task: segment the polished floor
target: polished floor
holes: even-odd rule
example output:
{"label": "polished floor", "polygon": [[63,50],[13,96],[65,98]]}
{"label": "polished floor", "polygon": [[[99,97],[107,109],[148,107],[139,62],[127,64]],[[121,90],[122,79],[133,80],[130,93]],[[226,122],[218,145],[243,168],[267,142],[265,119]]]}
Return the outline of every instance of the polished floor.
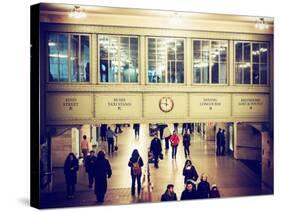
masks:
{"label": "polished floor", "polygon": [[[118,151],[111,155],[107,155],[113,171],[112,177],[108,181],[108,190],[103,205],[120,204],[125,204],[141,202],[158,202],[167,185],[171,183],[175,185],[175,191],[179,199],[184,186],[183,181],[182,170],[186,159],[184,156],[182,142],[179,146],[176,160],[171,158],[171,148],[167,151],[164,150],[164,140],[163,145],[164,160],[160,160],[159,169],[155,169],[153,165],[149,165],[153,189],[150,194],[145,187],[142,195],[139,197],[132,197],[130,193],[131,180],[129,167],[127,165],[133,149],[138,149],[144,161],[147,161],[147,154],[151,139],[148,132],[148,125],[141,125],[140,135],[140,139],[135,139],[133,128],[123,128],[123,133],[119,134],[118,139]],[[189,159],[191,159],[199,175],[206,172],[210,184],[217,184],[220,191],[221,197],[229,197],[255,195],[270,194],[273,192],[261,184],[260,178],[241,162],[232,158],[231,156],[216,156],[214,142],[208,141],[204,141],[200,135],[193,135],[190,148],[191,152]],[[81,164],[78,176],[78,182],[76,190],[76,197],[72,200],[66,200],[64,177],[62,168],[55,169],[53,188],[53,192],[49,193],[42,193],[41,199],[42,201],[42,207],[55,207],[78,206],[98,205],[93,190],[88,188],[87,174]],[[96,151],[103,149],[107,152],[107,142],[99,142]],[[145,162],[144,173],[147,168],[148,164]],[[169,126],[172,130],[173,126]]]}

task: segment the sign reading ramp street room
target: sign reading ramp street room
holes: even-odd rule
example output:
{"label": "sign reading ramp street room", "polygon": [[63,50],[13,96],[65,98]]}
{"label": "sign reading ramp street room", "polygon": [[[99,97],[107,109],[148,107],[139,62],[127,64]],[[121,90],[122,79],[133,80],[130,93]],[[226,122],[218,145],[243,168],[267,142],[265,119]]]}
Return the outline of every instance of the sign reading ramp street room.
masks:
{"label": "sign reading ramp street room", "polygon": [[72,94],[54,93],[50,93],[46,95],[47,114],[47,118],[49,121],[56,120],[64,120],[91,119],[93,115],[93,95],[91,94]]}
{"label": "sign reading ramp street room", "polygon": [[230,94],[190,94],[190,99],[189,97],[190,105],[190,117],[197,118],[227,118],[231,116],[231,98]]}
{"label": "sign reading ramp street room", "polygon": [[268,117],[269,115],[269,97],[268,95],[260,94],[233,94],[233,106],[232,104],[233,110],[233,116],[248,117]]}
{"label": "sign reading ramp street room", "polygon": [[141,118],[142,114],[142,98],[141,94],[131,94],[123,93],[125,94],[119,93],[101,93],[99,94],[95,94],[95,117],[99,119],[132,119]]}

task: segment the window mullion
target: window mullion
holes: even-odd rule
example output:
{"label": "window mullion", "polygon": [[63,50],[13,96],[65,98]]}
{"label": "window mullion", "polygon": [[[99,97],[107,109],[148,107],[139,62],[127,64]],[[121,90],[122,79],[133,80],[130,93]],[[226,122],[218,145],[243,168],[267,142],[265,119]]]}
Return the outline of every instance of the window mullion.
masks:
{"label": "window mullion", "polygon": [[130,53],[131,55],[130,42],[130,37],[128,37],[128,44],[129,46],[128,55],[129,53],[128,58],[128,82],[130,83],[131,82],[130,75],[131,67],[131,63],[130,65],[131,60]]}
{"label": "window mullion", "polygon": [[209,46],[208,55],[209,69],[209,80],[208,78],[209,82],[207,83],[212,84],[212,71],[211,60],[212,46],[211,47],[212,41],[209,41]]}
{"label": "window mullion", "polygon": [[253,64],[252,49],[252,43],[253,45],[252,41],[250,44],[250,84],[253,85]]}

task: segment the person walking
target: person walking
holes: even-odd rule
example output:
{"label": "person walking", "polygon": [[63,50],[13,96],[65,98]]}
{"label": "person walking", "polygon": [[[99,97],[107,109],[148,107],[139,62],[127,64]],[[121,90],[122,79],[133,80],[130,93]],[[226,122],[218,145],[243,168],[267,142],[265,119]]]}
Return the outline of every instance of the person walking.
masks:
{"label": "person walking", "polygon": [[139,135],[140,125],[139,123],[135,123],[134,125],[133,123],[133,128],[135,132],[135,140],[138,136],[139,139]]}
{"label": "person walking", "polygon": [[113,155],[114,149],[114,137],[118,137],[117,136],[110,127],[108,127],[106,133],[107,140],[108,144],[108,154],[112,153]]}
{"label": "person walking", "polygon": [[164,129],[169,125],[165,124],[158,124],[158,128],[160,136],[160,140],[162,141],[163,137]]}
{"label": "person walking", "polygon": [[191,181],[187,181],[185,190],[182,192],[181,196],[181,200],[188,200],[197,199],[197,195],[196,190],[194,187],[193,183]]}
{"label": "person walking", "polygon": [[91,151],[90,152],[90,156],[89,154],[86,158],[85,165],[86,171],[88,174],[88,180],[89,184],[88,187],[91,188],[93,187],[94,175],[94,166],[96,162],[96,157],[93,150]]}
{"label": "person walking", "polygon": [[169,127],[168,126],[164,128],[163,136],[165,140],[165,149],[168,150],[169,148],[169,142],[171,134]]}
{"label": "person walking", "polygon": [[107,128],[107,124],[101,124],[101,130],[100,135],[101,133],[101,139],[102,141],[106,141],[106,134]]}
{"label": "person walking", "polygon": [[220,197],[220,193],[216,184],[213,184],[211,188],[210,194],[210,198],[219,198]]}
{"label": "person walking", "polygon": [[221,140],[221,132],[222,134],[221,129],[220,127],[216,135],[216,155],[219,156],[220,154]]}
{"label": "person walking", "polygon": [[172,149],[172,156],[173,160],[174,158],[176,159],[177,150],[180,140],[179,135],[178,137],[177,131],[174,131],[172,136],[170,138]]}
{"label": "person walking", "polygon": [[150,150],[153,154],[154,158],[154,166],[155,168],[159,168],[158,164],[158,160],[159,156],[162,152],[162,148],[160,139],[158,137],[157,132],[154,136],[154,137],[151,142],[150,149]]}
{"label": "person walking", "polygon": [[188,128],[188,123],[183,123],[182,126],[182,130],[181,134],[184,135],[185,131],[186,132]]}
{"label": "person walking", "polygon": [[85,165],[85,160],[87,155],[89,151],[89,144],[87,138],[87,136],[85,135],[83,135],[83,138],[80,144],[81,149],[83,156],[83,162]]}
{"label": "person walking", "polygon": [[183,136],[183,142],[184,150],[185,158],[187,158],[187,154],[189,157],[190,153],[190,149],[189,148],[191,144],[190,142],[191,138],[190,131],[188,128],[187,132],[186,130]]}
{"label": "person walking", "polygon": [[144,164],[142,159],[137,149],[136,149],[134,150],[133,151],[131,157],[129,161],[128,165],[131,169],[131,176],[132,180],[131,193],[134,197],[135,194],[135,183],[137,180],[137,192],[139,197],[141,189],[141,184],[142,168]]}
{"label": "person walking", "polygon": [[173,184],[169,184],[168,186],[167,184],[167,188],[164,194],[162,194],[161,199],[161,201],[175,201],[177,200],[177,196],[175,192],[174,191],[174,186]]}
{"label": "person walking", "polygon": [[74,197],[75,190],[75,186],[77,183],[77,172],[79,169],[79,164],[78,160],[73,153],[69,153],[65,161],[64,166],[64,170],[65,180],[67,188],[67,198],[69,199],[73,199]]}
{"label": "person walking", "polygon": [[208,181],[207,182],[208,177],[204,172],[201,176],[201,180],[197,187],[197,194],[198,198],[209,198],[210,194],[210,185]]}
{"label": "person walking", "polygon": [[175,123],[173,124],[174,126],[174,131],[178,131],[178,127],[179,123]]}
{"label": "person walking", "polygon": [[109,162],[105,157],[105,152],[101,150],[100,152],[99,150],[97,157],[96,162],[94,166],[94,170],[95,188],[95,192],[97,199],[98,202],[104,202],[104,197],[107,190],[107,178],[110,178],[112,174],[112,172],[111,167]]}
{"label": "person walking", "polygon": [[183,170],[183,176],[185,177],[184,180],[185,185],[187,182],[188,181],[196,182],[198,178],[198,176],[197,172],[195,168],[192,164],[191,160],[186,160]]}
{"label": "person walking", "polygon": [[225,138],[225,129],[223,129],[221,135],[221,144],[220,149],[220,153],[223,157],[225,154],[225,143],[226,145]]}

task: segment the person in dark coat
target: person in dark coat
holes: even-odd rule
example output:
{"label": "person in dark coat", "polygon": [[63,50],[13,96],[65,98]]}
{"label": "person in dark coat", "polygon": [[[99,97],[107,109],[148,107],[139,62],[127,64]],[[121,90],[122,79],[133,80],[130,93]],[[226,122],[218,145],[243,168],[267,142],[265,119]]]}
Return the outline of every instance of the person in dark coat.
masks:
{"label": "person in dark coat", "polygon": [[109,153],[113,154],[114,150],[114,136],[117,140],[117,136],[116,133],[114,133],[112,129],[109,127],[108,128],[106,132],[107,141],[108,145],[108,154],[111,154]]}
{"label": "person in dark coat", "polygon": [[139,123],[135,123],[134,125],[133,123],[133,128],[135,132],[135,138],[139,137],[137,138],[139,138],[140,123],[139,125]]}
{"label": "person in dark coat", "polygon": [[159,139],[157,134],[155,134],[153,140],[151,141],[150,150],[153,154],[154,158],[154,164],[155,168],[156,168],[160,167],[158,165],[158,160],[159,156],[162,152],[162,148],[160,139]]}
{"label": "person in dark coat", "polygon": [[182,133],[180,134],[184,135],[185,131],[186,132],[188,128],[188,123],[183,123],[182,126]]}
{"label": "person in dark coat", "polygon": [[94,155],[94,151],[92,151],[94,150],[90,151],[90,156],[89,154],[86,158],[85,166],[87,174],[88,172],[88,176],[89,186],[87,187],[91,188],[93,187],[94,173],[94,166],[96,162],[96,156]]}
{"label": "person in dark coat", "polygon": [[160,135],[160,140],[164,139],[163,138],[163,133],[165,128],[169,126],[166,124],[160,124],[159,123],[158,128]]}
{"label": "person in dark coat", "polygon": [[105,158],[105,152],[103,151],[99,151],[97,157],[96,162],[94,166],[94,170],[95,186],[95,192],[97,199],[98,202],[104,202],[104,197],[107,190],[107,178],[110,178],[112,174],[112,172],[110,164],[108,160],[106,159]]}
{"label": "person in dark coat", "polygon": [[76,183],[77,185],[77,172],[79,169],[79,164],[78,160],[73,153],[69,153],[69,154],[66,159],[64,165],[64,169],[65,179],[67,187],[67,198],[71,199],[74,198],[75,188]]}
{"label": "person in dark coat", "polygon": [[174,185],[170,184],[168,186],[167,184],[167,189],[163,195],[162,193],[161,200],[162,201],[175,201],[177,200],[177,196],[175,192],[174,191]]}
{"label": "person in dark coat", "polygon": [[183,136],[183,143],[185,156],[186,158],[188,154],[189,157],[190,153],[190,149],[189,151],[191,137],[189,128],[187,131],[186,130]]}
{"label": "person in dark coat", "polygon": [[178,127],[179,123],[175,123],[173,124],[174,126],[174,131],[177,131],[178,133]]}
{"label": "person in dark coat", "polygon": [[219,156],[220,154],[221,140],[221,132],[222,134],[221,129],[220,127],[216,135],[216,155]]}
{"label": "person in dark coat", "polygon": [[193,182],[197,181],[198,177],[198,176],[197,172],[195,168],[192,164],[191,160],[186,160],[183,170],[184,181],[185,185],[187,182],[188,181],[195,181]]}
{"label": "person in dark coat", "polygon": [[106,141],[106,134],[107,128],[107,124],[101,124],[101,133],[100,131],[102,141]]}
{"label": "person in dark coat", "polygon": [[218,189],[216,185],[217,184],[213,184],[210,192],[210,198],[219,198],[220,196],[219,190]]}
{"label": "person in dark coat", "polygon": [[186,200],[197,199],[197,196],[196,189],[194,189],[194,185],[191,181],[187,181],[185,190],[182,192],[181,196],[181,200]]}
{"label": "person in dark coat", "polygon": [[220,151],[220,153],[223,157],[225,153],[225,129],[223,129],[221,135]]}
{"label": "person in dark coat", "polygon": [[203,173],[201,176],[201,180],[197,187],[197,197],[200,198],[209,198],[210,194],[210,185],[207,180],[207,175]]}
{"label": "person in dark coat", "polygon": [[131,193],[133,195],[135,195],[135,183],[137,179],[137,189],[138,195],[140,195],[141,187],[141,181],[142,171],[141,166],[142,168],[144,164],[142,159],[137,149],[136,149],[134,150],[133,151],[131,157],[128,163],[128,166],[131,167],[131,176],[132,180]]}

